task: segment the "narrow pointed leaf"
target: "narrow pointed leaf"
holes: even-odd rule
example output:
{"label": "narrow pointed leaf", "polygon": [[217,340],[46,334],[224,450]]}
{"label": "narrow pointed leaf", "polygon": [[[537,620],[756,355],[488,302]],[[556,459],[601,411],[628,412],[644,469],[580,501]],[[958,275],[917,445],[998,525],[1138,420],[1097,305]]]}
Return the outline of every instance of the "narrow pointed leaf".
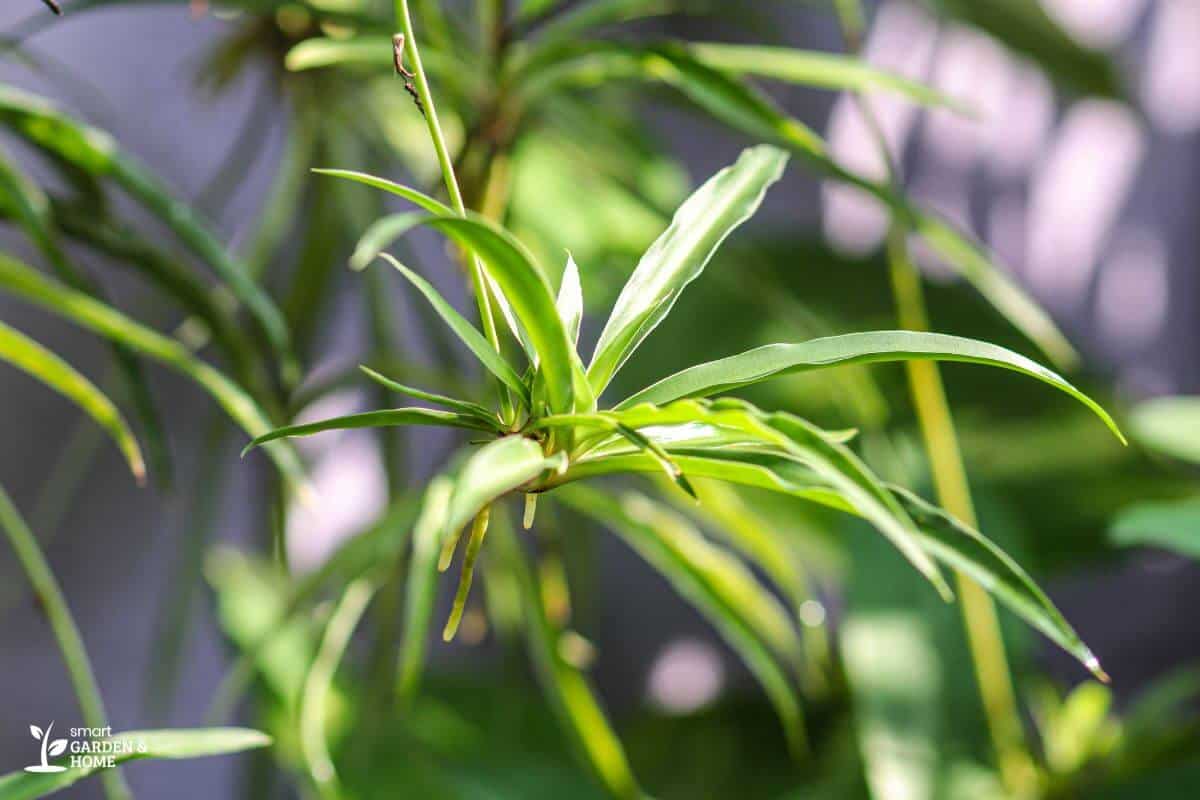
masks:
{"label": "narrow pointed leaf", "polygon": [[890,486],[892,491],[919,525],[923,547],[942,563],[971,577],[1002,604],[1077,659],[1100,680],[1108,680],[1095,656],[1045,594],[1019,565],[1003,551],[977,531],[902,487]]}
{"label": "narrow pointed leaf", "polygon": [[917,360],[934,360],[972,363],[1005,368],[1033,377],[1070,395],[1088,407],[1124,442],[1124,437],[1111,417],[1097,403],[1054,372],[1019,354],[993,344],[944,334],[906,331],[877,331],[827,337],[796,344],[774,344],[754,349],[741,354],[689,368],[656,383],[618,404],[617,409],[630,408],[642,403],[662,405],[678,399],[719,394],[782,375],[849,364]]}
{"label": "narrow pointed leaf", "polygon": [[821,480],[839,492],[867,519],[900,550],[913,566],[927,578],[945,599],[953,596],[936,565],[915,540],[916,526],[894,497],[874,474],[845,446],[830,440],[824,432],[804,420],[789,414],[763,412],[746,403],[731,399],[712,402],[681,400],[661,408],[646,404],[612,414],[624,424],[637,429],[649,426],[690,423],[703,423],[740,432],[760,439],[765,446],[777,448],[809,467]]}
{"label": "narrow pointed leaf", "polygon": [[778,658],[799,663],[800,641],[783,606],[757,582],[752,573],[732,555],[706,540],[686,519],[637,493],[625,492],[617,500],[579,485],[557,493],[567,504],[613,530],[672,583],[676,590],[709,619],[760,681],[779,714],[792,750],[799,755],[807,747],[798,696]]}
{"label": "narrow pointed leaf", "polygon": [[581,282],[578,267],[572,256],[568,255],[567,263],[563,273],[556,302],[556,306],[572,347],[577,345],[581,327],[583,314],[583,302]]}
{"label": "narrow pointed leaf", "polygon": [[635,778],[620,740],[615,733],[585,675],[563,657],[559,645],[562,633],[548,615],[544,597],[510,528],[502,523],[493,535],[504,564],[515,577],[521,593],[522,609],[526,627],[526,641],[543,690],[584,763],[610,795],[621,800],[641,800],[645,797]]}
{"label": "narrow pointed leaf", "polygon": [[546,280],[525,248],[507,232],[480,218],[434,217],[424,223],[435,228],[475,254],[481,259],[489,277],[495,282],[514,312],[522,330],[538,356],[539,371],[545,378],[547,398],[552,412],[565,412],[574,409],[576,387],[582,380],[582,367],[556,309],[554,297]]}
{"label": "narrow pointed leaf", "polygon": [[422,510],[413,530],[413,547],[409,568],[397,688],[398,698],[402,704],[410,704],[417,692],[425,660],[438,576],[437,563],[439,551],[439,539],[444,528],[454,481],[445,476],[437,476],[426,489]]}
{"label": "narrow pointed leaf", "polygon": [[385,259],[422,293],[437,313],[481,363],[485,367],[515,393],[528,408],[529,402],[529,391],[520,377],[509,364],[488,342],[481,333],[445,300],[430,283],[386,253],[380,253],[381,257]]}
{"label": "narrow pointed leaf", "polygon": [[243,454],[264,444],[285,438],[302,437],[333,430],[404,426],[426,426],[451,427],[490,432],[494,429],[474,417],[447,411],[419,408],[398,408],[373,411],[325,419],[314,422],[281,427],[256,437],[243,449]]}
{"label": "narrow pointed leaf", "polygon": [[541,93],[561,82],[594,85],[617,79],[652,80],[675,88],[716,119],[763,142],[774,144],[800,156],[817,175],[859,188],[892,209],[938,255],[961,274],[992,305],[1057,364],[1064,367],[1075,365],[1079,356],[1048,314],[1003,271],[986,248],[941,218],[919,208],[886,185],[849,170],[833,160],[823,139],[803,122],[782,112],[771,99],[735,75],[704,64],[685,48],[674,44],[643,46],[608,41],[572,43],[541,53],[524,67],[527,93]]}
{"label": "narrow pointed leaf", "polygon": [[124,456],[136,480],[141,483],[145,476],[145,466],[137,441],[120,412],[104,393],[87,378],[54,353],[0,321],[0,359],[24,371],[74,402],[102,427],[114,440]]}
{"label": "narrow pointed leaf", "polygon": [[349,170],[317,168],[312,171],[316,174],[339,178],[363,184],[401,197],[412,202],[428,212],[441,216],[457,216],[456,212],[449,206],[422,192],[392,181],[364,173]]}
{"label": "narrow pointed leaf", "polygon": [[734,74],[744,74],[826,89],[864,93],[881,90],[896,93],[920,105],[947,108],[964,114],[969,113],[964,102],[948,96],[926,85],[871,66],[861,59],[845,55],[784,47],[717,43],[690,43],[686,46],[700,62],[710,67]]}
{"label": "narrow pointed leaf", "polygon": [[588,368],[588,380],[598,396],[614,375],[645,338],[668,314],[685,287],[700,275],[715,251],[728,236],[757,210],[767,189],[779,178],[787,161],[787,154],[773,147],[761,146],[745,150],[736,163],[713,176],[680,207],[668,228],[644,255],[623,289],[603,330]]}
{"label": "narrow pointed leaf", "polygon": [[111,136],[99,130],[73,120],[42,99],[10,87],[0,87],[0,118],[8,121],[14,130],[35,144],[91,174],[111,178],[173,231],[184,244],[213,268],[260,324],[276,351],[286,357],[289,351],[289,334],[283,315],[264,290],[254,282],[246,268],[231,256],[201,220],[184,204],[177,200],[151,172],[121,151]]}
{"label": "narrow pointed leaf", "polygon": [[499,428],[499,421],[494,414],[484,407],[474,403],[444,396],[407,386],[392,380],[365,366],[360,366],[360,370],[378,384],[388,389],[404,395],[443,406],[461,414],[474,417],[494,427]]}
{"label": "narrow pointed leaf", "polygon": [[[208,728],[210,729],[128,731],[109,737],[114,760],[118,763],[141,759],[187,759],[230,754],[270,746],[273,739],[262,732],[243,728]],[[99,767],[72,767],[61,773],[37,774],[21,771],[0,776],[0,796],[8,800],[32,800],[64,789],[93,774],[104,771]]]}
{"label": "narrow pointed leaf", "polygon": [[[0,253],[0,291],[8,292],[162,363],[194,381],[213,397],[231,419],[253,437],[271,430],[272,426],[266,414],[251,397],[224,374],[197,358],[182,344],[136,322],[110,307],[88,296],[65,287],[12,258]],[[306,483],[303,468],[294,450],[284,445],[272,445],[268,452],[280,471],[293,487],[305,492]]]}
{"label": "narrow pointed leaf", "polygon": [[467,459],[457,477],[446,517],[444,537],[458,531],[486,507],[505,494],[520,487],[548,470],[559,470],[564,466],[565,458],[562,454],[550,457],[545,456],[540,445],[531,439],[520,436],[506,436],[485,445]]}

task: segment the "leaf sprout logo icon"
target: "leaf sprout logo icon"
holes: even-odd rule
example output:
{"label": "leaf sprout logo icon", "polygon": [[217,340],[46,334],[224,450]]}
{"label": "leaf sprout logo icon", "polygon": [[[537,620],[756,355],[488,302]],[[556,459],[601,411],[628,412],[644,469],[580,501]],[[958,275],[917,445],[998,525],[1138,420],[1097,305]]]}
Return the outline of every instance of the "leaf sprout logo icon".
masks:
{"label": "leaf sprout logo icon", "polygon": [[67,748],[67,739],[61,738],[51,742],[50,737],[53,726],[53,720],[44,731],[36,725],[30,725],[30,732],[33,737],[41,742],[41,765],[24,767],[26,772],[37,773],[55,773],[65,771],[66,767],[48,764],[48,758],[61,755]]}

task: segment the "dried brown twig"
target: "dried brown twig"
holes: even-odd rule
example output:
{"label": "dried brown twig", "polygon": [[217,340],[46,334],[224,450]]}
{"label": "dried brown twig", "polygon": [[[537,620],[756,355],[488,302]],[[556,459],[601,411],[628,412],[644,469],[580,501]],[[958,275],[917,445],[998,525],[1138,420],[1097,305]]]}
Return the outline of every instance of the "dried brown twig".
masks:
{"label": "dried brown twig", "polygon": [[413,82],[414,74],[404,67],[403,60],[404,56],[405,36],[401,33],[393,35],[393,47],[394,67],[397,74],[405,80],[404,87],[413,99],[416,106],[424,117],[425,111],[420,96]]}

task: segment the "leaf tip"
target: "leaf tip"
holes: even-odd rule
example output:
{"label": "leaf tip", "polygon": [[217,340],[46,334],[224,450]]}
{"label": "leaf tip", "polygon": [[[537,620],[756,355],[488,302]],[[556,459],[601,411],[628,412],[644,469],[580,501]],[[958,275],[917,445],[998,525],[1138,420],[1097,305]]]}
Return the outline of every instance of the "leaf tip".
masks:
{"label": "leaf tip", "polygon": [[1095,676],[1098,680],[1107,685],[1112,683],[1111,678],[1101,666],[1097,657],[1092,652],[1088,651],[1084,661],[1084,667]]}

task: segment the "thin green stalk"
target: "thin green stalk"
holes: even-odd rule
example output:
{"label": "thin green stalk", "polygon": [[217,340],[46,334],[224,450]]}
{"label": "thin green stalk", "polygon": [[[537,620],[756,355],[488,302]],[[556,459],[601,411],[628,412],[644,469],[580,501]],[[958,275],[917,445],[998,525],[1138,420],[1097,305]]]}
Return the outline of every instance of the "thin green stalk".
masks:
{"label": "thin green stalk", "polygon": [[[989,731],[1004,785],[1015,798],[1029,795],[1036,775],[1026,744],[999,621],[993,601],[980,585],[961,573],[955,573],[958,596],[966,634]],[[912,398],[939,503],[950,513],[974,528],[978,526],[968,480],[939,366],[933,361],[909,361],[905,364]],[[930,330],[920,275],[908,255],[907,234],[903,220],[894,213],[887,240],[889,268],[900,327],[917,332]],[[869,100],[861,94],[854,95],[883,157],[891,186],[898,194],[901,188],[900,172]],[[859,51],[864,25],[861,5],[853,0],[837,0],[836,7],[849,51]]]}
{"label": "thin green stalk", "polygon": [[[992,741],[1004,783],[1014,797],[1026,796],[1035,775],[1027,750],[1004,644],[994,603],[983,587],[959,572],[956,577],[961,611]],[[978,527],[970,490],[952,417],[938,366],[932,361],[906,361],[911,393],[939,502],[947,511],[972,527]],[[910,330],[928,330],[929,326],[919,274],[908,258],[903,229],[894,226],[888,244],[891,277],[901,326]]]}
{"label": "thin green stalk", "polygon": [[[459,214],[465,215],[466,211],[461,191],[455,173],[452,159],[439,122],[437,111],[421,59],[414,32],[407,0],[395,0],[395,14],[404,35],[404,56],[410,66],[415,86],[440,167],[451,205]],[[490,343],[499,351],[499,340],[494,317],[488,297],[482,267],[477,258],[471,258],[469,268],[473,290],[475,295],[484,332]]]}
{"label": "thin green stalk", "polygon": [[[96,680],[79,631],[60,588],[35,538],[4,488],[0,485],[0,527],[4,528],[12,547],[36,594],[49,621],[74,688],[85,724],[90,728],[108,728],[107,716]],[[118,768],[101,772],[105,794],[111,800],[132,800],[132,795]]]}
{"label": "thin green stalk", "polygon": [[373,579],[363,578],[355,581],[346,588],[328,621],[321,644],[304,683],[299,715],[301,749],[310,775],[322,798],[332,800],[341,797],[336,770],[327,742],[327,700],[339,665],[351,638],[377,587]]}

